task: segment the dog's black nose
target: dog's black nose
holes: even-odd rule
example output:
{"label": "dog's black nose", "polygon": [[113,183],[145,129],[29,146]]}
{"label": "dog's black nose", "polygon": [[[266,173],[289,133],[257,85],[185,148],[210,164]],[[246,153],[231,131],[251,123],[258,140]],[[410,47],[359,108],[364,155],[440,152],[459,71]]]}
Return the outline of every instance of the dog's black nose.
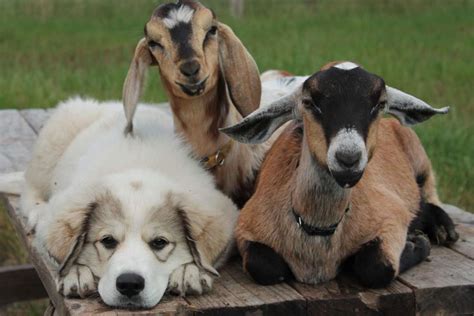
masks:
{"label": "dog's black nose", "polygon": [[336,154],[336,158],[340,164],[347,168],[351,168],[355,166],[360,160],[362,155],[360,151],[337,151]]}
{"label": "dog's black nose", "polygon": [[182,74],[188,77],[194,76],[195,75],[199,72],[200,68],[200,64],[197,61],[193,60],[192,61],[188,61],[182,64],[181,65],[179,68]]}
{"label": "dog's black nose", "polygon": [[137,295],[144,289],[145,283],[144,278],[137,274],[133,273],[124,273],[119,276],[116,281],[116,287],[119,292],[123,295],[130,297]]}

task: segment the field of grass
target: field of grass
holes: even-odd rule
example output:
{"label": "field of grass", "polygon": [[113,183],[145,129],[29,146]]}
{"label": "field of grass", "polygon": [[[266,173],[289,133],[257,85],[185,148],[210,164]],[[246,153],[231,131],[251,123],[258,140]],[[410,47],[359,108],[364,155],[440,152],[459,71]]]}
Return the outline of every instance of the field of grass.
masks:
{"label": "field of grass", "polygon": [[[261,71],[273,68],[284,69],[297,74],[310,74],[327,62],[333,60],[352,60],[364,65],[367,69],[380,75],[391,85],[418,96],[436,106],[453,105],[449,116],[438,117],[416,128],[437,172],[441,197],[445,201],[474,211],[474,65],[474,0],[408,0],[362,1],[340,0],[247,0],[244,17],[235,19],[229,15],[228,1],[210,0],[202,2],[214,9],[220,19],[231,26],[256,59]],[[0,108],[52,107],[59,101],[73,95],[85,95],[104,100],[120,98],[122,85],[136,43],[142,35],[144,25],[156,4],[164,1],[148,0],[120,1],[102,0],[0,0]],[[153,102],[165,101],[165,97],[154,69],[142,100]],[[14,241],[0,241],[0,253]],[[0,217],[1,236],[12,234],[1,226],[5,219]]]}

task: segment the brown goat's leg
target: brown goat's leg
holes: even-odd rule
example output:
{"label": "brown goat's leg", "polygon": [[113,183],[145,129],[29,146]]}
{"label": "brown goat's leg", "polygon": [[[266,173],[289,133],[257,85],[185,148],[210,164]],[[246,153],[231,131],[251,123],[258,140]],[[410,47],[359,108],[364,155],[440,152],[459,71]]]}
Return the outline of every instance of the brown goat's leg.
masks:
{"label": "brown goat's leg", "polygon": [[362,284],[368,287],[375,288],[385,287],[395,278],[397,269],[394,263],[392,263],[389,256],[385,252],[381,238],[378,237],[363,245],[359,251],[354,255],[353,270],[356,276]]}
{"label": "brown goat's leg", "polygon": [[262,285],[270,285],[284,282],[293,278],[293,273],[284,259],[271,248],[268,246],[258,242],[246,241],[246,247],[242,254],[244,270],[248,272],[253,279],[258,283]]}

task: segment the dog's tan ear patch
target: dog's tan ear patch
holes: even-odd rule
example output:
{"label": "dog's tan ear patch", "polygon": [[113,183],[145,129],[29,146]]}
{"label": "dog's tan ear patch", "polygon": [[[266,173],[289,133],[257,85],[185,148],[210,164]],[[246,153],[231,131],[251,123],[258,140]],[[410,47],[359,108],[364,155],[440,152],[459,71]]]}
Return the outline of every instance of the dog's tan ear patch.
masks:
{"label": "dog's tan ear patch", "polygon": [[205,247],[211,247],[211,245],[205,245],[205,242],[203,234],[205,234],[202,229],[205,225],[206,220],[203,215],[197,217],[193,216],[189,217],[188,212],[183,209],[178,209],[177,212],[182,224],[183,229],[188,246],[194,261],[197,266],[202,269],[215,276],[219,276],[219,273],[214,268]]}
{"label": "dog's tan ear patch", "polygon": [[219,53],[220,63],[232,102],[239,112],[244,117],[251,113],[260,106],[261,90],[260,74],[256,63],[253,58],[242,43],[229,27],[222,23],[218,23]]}
{"label": "dog's tan ear patch", "polygon": [[93,212],[97,207],[97,203],[91,203],[83,208],[78,208],[67,212],[51,225],[46,241],[46,246],[50,255],[60,264],[59,275],[62,276],[66,274],[79,255],[86,240],[91,216]]}

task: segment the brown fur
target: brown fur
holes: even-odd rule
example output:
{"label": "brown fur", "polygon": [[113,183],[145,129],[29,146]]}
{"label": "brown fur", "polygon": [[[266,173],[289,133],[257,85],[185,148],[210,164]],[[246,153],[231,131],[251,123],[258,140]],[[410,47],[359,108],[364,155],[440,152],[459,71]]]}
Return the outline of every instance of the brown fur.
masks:
{"label": "brown fur", "polygon": [[[255,193],[242,210],[236,230],[237,243],[246,263],[246,246],[248,241],[256,241],[269,246],[282,256],[289,265],[298,281],[309,283],[318,283],[334,278],[342,261],[356,252],[364,244],[377,237],[381,239],[381,247],[387,261],[398,271],[400,255],[405,245],[408,226],[419,208],[420,196],[415,174],[421,167],[414,161],[421,161],[420,166],[429,166],[429,161],[415,133],[393,119],[381,119],[371,130],[371,135],[376,138],[377,146],[362,178],[354,188],[339,196],[338,204],[331,195],[319,196],[310,209],[300,200],[309,198],[298,196],[297,188],[305,185],[300,182],[313,175],[301,176],[315,169],[314,164],[308,167],[308,159],[304,157],[309,153],[306,137],[297,132],[297,123],[291,123],[280,136],[268,153],[262,166]],[[342,220],[334,235],[327,239],[307,235],[297,226],[291,210],[296,205],[307,223],[314,225],[323,226]],[[321,175],[321,182],[331,176],[324,170],[314,170]],[[351,210],[344,215],[345,207],[350,202]],[[333,209],[324,209],[332,205]],[[278,169],[278,177],[274,176]]]}
{"label": "brown fur", "polygon": [[[195,10],[191,21],[192,35],[188,44],[195,53],[191,59],[200,64],[199,80],[207,79],[204,91],[198,96],[188,96],[175,82],[186,83],[188,79],[180,71],[180,65],[190,60],[189,58],[181,59],[178,44],[174,42],[163,20],[167,15],[158,8],[144,28],[146,36],[137,45],[136,52],[124,85],[124,103],[128,121],[127,133],[134,128],[131,124],[144,78],[144,69],[154,64],[159,66],[161,80],[168,96],[172,110],[176,129],[192,146],[197,158],[204,158],[214,154],[228,142],[229,138],[219,132],[219,128],[234,124],[259,107],[261,92],[259,72],[253,59],[238,38],[228,26],[217,21],[213,12],[197,2],[182,2]],[[249,147],[235,144],[225,159],[224,164],[213,169],[218,187],[225,193],[237,200],[247,200],[238,192],[247,192],[249,186],[253,188],[254,176],[267,149],[269,144],[257,145]],[[208,38],[205,36],[212,25],[217,27],[217,36]],[[148,49],[148,41],[160,43],[165,49]]]}

